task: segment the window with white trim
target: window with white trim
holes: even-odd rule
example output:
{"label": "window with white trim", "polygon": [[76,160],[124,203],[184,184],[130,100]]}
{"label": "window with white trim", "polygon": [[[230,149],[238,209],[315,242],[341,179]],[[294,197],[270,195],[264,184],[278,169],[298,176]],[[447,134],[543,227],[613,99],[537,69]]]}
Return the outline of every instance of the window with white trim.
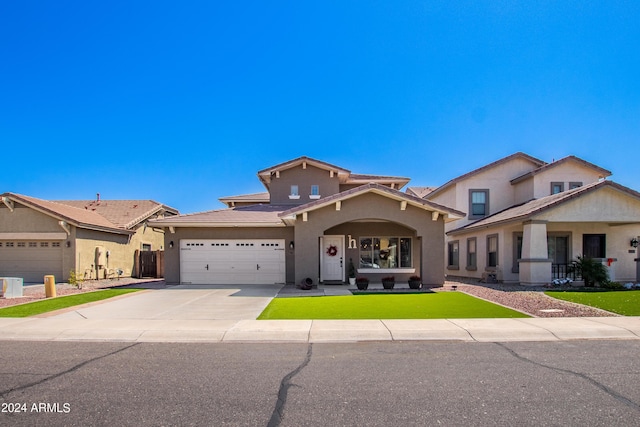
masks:
{"label": "window with white trim", "polygon": [[300,197],[299,193],[299,189],[298,185],[291,185],[289,199],[299,199]]}

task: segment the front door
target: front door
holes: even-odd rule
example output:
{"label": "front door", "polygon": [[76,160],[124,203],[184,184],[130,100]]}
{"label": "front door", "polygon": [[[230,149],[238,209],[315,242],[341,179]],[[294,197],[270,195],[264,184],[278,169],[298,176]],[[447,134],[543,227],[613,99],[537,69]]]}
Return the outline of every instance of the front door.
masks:
{"label": "front door", "polygon": [[344,281],[345,274],[344,271],[344,236],[340,235],[338,236],[322,236],[320,240],[320,245],[321,281]]}

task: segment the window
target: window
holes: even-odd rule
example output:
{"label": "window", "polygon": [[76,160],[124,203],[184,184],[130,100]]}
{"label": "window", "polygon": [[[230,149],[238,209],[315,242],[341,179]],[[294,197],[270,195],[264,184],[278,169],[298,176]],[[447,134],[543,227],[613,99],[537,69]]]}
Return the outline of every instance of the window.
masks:
{"label": "window", "polygon": [[459,241],[453,241],[448,243],[448,268],[453,269],[459,269]]}
{"label": "window", "polygon": [[584,184],[581,182],[570,182],[569,185],[569,189],[575,189],[580,187]]}
{"label": "window", "polygon": [[142,250],[143,251],[151,251],[151,244],[143,243],[141,244]]}
{"label": "window", "polygon": [[320,198],[319,185],[312,185],[311,188],[310,198],[313,199],[318,199]]}
{"label": "window", "polygon": [[371,268],[375,269],[382,268],[412,268],[412,245],[411,238],[401,237],[362,237],[360,240],[360,255],[359,268]]}
{"label": "window", "polygon": [[40,247],[49,247],[49,242],[40,242]]}
{"label": "window", "polygon": [[298,185],[291,185],[289,199],[298,199],[300,198],[299,193]]}
{"label": "window", "polygon": [[37,247],[37,242],[29,242],[28,246],[31,248]]}
{"label": "window", "polygon": [[564,191],[564,183],[562,182],[551,182],[551,195],[560,193]]}
{"label": "window", "polygon": [[484,217],[488,215],[489,211],[489,190],[488,189],[484,190],[469,190],[469,219],[476,219]]}
{"label": "window", "polygon": [[467,270],[473,270],[477,269],[477,242],[476,238],[468,238],[467,241]]}
{"label": "window", "polygon": [[606,258],[606,234],[583,234],[583,256],[586,258]]}
{"label": "window", "polygon": [[491,235],[487,237],[487,267],[497,267],[498,263],[498,235]]}

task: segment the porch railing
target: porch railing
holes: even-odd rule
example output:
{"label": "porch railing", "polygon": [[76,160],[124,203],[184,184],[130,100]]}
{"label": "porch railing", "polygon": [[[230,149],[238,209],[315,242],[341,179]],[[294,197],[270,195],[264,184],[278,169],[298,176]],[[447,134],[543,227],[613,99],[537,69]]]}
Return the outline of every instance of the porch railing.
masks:
{"label": "porch railing", "polygon": [[581,279],[580,275],[576,273],[575,269],[573,269],[571,264],[552,264],[552,279],[563,279],[568,278],[574,280],[579,280]]}

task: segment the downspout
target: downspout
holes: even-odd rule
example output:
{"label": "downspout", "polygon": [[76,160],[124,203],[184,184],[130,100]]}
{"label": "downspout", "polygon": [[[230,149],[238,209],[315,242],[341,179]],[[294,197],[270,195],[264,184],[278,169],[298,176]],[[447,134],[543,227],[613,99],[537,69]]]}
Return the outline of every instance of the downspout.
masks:
{"label": "downspout", "polygon": [[68,223],[65,221],[62,220],[58,221],[58,223],[61,227],[66,232],[69,237],[70,235],[70,227]]}

